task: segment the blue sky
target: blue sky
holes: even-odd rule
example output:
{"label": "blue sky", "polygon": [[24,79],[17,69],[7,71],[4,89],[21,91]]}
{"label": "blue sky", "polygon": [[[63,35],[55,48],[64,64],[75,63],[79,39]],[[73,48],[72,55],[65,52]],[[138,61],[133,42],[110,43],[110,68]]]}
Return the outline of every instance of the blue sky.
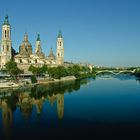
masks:
{"label": "blue sky", "polygon": [[42,48],[46,55],[48,55],[52,46],[55,54],[56,50],[56,39],[60,26],[62,31],[64,39],[65,59],[66,61],[79,62],[85,62],[92,63],[98,66],[140,66],[140,58],[139,54],[140,50],[140,0],[0,0],[0,24],[2,25],[6,11],[8,11],[9,19],[12,29],[12,43],[13,47],[18,51],[20,43],[22,42],[25,31],[27,31],[29,39],[34,49],[37,33],[40,33],[41,38],[42,42]]}

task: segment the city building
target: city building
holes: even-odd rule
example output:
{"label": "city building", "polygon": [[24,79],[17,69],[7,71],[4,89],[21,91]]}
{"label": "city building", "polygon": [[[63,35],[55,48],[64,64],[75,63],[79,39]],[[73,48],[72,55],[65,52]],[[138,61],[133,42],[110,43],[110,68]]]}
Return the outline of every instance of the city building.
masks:
{"label": "city building", "polygon": [[[65,64],[64,63],[64,50],[63,43],[64,45],[63,37],[61,31],[59,31],[56,44],[57,44],[56,55],[56,57],[54,54],[52,49],[51,47],[50,54],[47,56],[46,57],[42,50],[40,35],[39,33],[37,36],[37,38],[35,44],[35,52],[33,52],[33,47],[29,41],[27,33],[25,33],[24,38],[22,42],[19,47],[19,51],[17,55],[15,57],[14,55],[14,60],[17,64],[20,69],[24,70],[24,72],[28,71],[28,69],[30,66],[31,65],[35,66],[40,67],[44,65],[47,65],[51,67],[61,65]],[[6,15],[2,27],[2,38],[0,42],[0,69],[3,69],[6,63],[11,60],[12,56],[12,50],[11,31],[11,26],[9,22],[8,15]]]}

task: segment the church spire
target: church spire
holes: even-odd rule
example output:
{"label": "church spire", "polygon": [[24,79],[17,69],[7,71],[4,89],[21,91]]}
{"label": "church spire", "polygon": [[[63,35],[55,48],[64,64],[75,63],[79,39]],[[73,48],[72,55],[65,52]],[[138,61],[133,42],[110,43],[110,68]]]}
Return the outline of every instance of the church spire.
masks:
{"label": "church spire", "polygon": [[37,34],[37,40],[35,41],[40,41],[40,34]]}
{"label": "church spire", "polygon": [[50,52],[49,56],[48,56],[50,60],[54,60],[55,58],[55,56],[54,56],[52,48],[51,47]]}
{"label": "church spire", "polygon": [[63,38],[61,30],[59,30],[58,34],[58,38]]}
{"label": "church spire", "polygon": [[53,56],[54,57],[53,51],[51,47],[49,56],[52,57]]}
{"label": "church spire", "polygon": [[28,36],[26,32],[25,31],[24,37],[24,41],[27,42],[28,40]]}
{"label": "church spire", "polygon": [[3,25],[10,25],[9,22],[8,15],[6,15],[4,21]]}

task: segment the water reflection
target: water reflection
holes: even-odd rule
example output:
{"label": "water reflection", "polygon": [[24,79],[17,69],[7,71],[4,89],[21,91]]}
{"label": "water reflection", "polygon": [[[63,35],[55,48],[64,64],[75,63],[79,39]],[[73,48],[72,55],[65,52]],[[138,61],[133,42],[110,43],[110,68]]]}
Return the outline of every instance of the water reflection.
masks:
{"label": "water reflection", "polygon": [[7,139],[10,138],[11,134],[12,127],[13,113],[12,109],[11,108],[6,101],[7,100],[3,100],[3,102],[2,100],[0,105],[2,109],[2,117],[3,127],[4,133]]}
{"label": "water reflection", "polygon": [[118,74],[106,73],[108,74],[104,73],[105,74],[101,73],[103,74],[98,74],[97,77],[103,79],[115,79],[113,78],[120,80],[135,80],[136,79],[137,81],[140,80],[133,75],[131,74],[126,74],[120,73],[122,74]]}
{"label": "water reflection", "polygon": [[46,101],[49,101],[51,107],[52,106],[56,103],[56,108],[57,118],[60,120],[62,120],[64,115],[64,93],[70,93],[74,91],[76,91],[80,89],[81,85],[86,84],[88,83],[88,79],[80,80],[75,81],[67,82],[54,83],[45,85],[37,85],[31,88],[26,89],[10,90],[6,90],[0,91],[0,107],[1,109],[0,114],[2,114],[2,118],[4,134],[8,140],[11,137],[13,125],[14,115],[13,115],[16,110],[19,109],[20,113],[22,114],[23,120],[28,120],[33,113],[33,109],[34,105],[36,109],[36,114],[35,113],[34,117],[37,115],[38,116],[42,114],[42,109],[45,104]]}
{"label": "water reflection", "polygon": [[136,81],[140,83],[140,79],[136,79]]}

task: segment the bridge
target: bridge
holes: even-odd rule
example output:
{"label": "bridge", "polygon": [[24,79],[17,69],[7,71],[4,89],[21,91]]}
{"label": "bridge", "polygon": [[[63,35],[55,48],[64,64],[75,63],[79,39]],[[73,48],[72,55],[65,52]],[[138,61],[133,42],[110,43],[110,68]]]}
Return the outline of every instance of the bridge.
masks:
{"label": "bridge", "polygon": [[136,70],[137,69],[132,69],[134,70],[101,70],[96,72],[96,75],[104,73],[109,73],[115,75],[124,74],[122,73],[127,73],[134,74]]}

